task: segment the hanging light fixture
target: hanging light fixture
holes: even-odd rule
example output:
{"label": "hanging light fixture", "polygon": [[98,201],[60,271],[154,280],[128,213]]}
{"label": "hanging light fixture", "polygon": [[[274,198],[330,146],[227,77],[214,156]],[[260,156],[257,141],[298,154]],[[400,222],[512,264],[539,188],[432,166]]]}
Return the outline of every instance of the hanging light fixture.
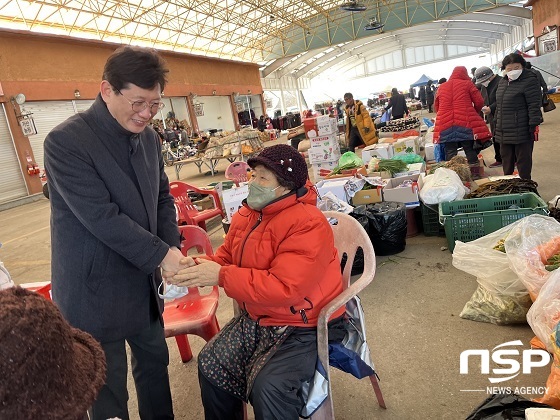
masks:
{"label": "hanging light fixture", "polygon": [[379,22],[374,18],[370,18],[369,22],[364,28],[364,30],[370,31],[373,30],[378,30],[382,31],[382,29],[384,26],[385,25]]}
{"label": "hanging light fixture", "polygon": [[360,3],[356,0],[352,0],[341,4],[340,9],[345,11],[358,12],[364,11],[368,8],[364,4]]}

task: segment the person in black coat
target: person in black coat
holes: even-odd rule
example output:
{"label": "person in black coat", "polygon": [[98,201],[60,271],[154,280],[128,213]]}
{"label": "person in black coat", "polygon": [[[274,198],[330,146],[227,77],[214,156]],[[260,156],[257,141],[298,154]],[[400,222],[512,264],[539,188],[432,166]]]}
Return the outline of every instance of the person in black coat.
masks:
{"label": "person in black coat", "polygon": [[138,397],[138,410],[142,419],[174,419],[168,372],[169,356],[163,328],[163,300],[157,292],[162,282],[161,269],[177,272],[181,267],[180,235],[177,224],[175,208],[163,162],[159,137],[148,125],[163,106],[162,96],[168,71],[162,59],[151,49],[126,46],[118,49],[110,56],[105,66],[99,94],[88,110],[74,115],[53,129],[47,136],[44,143],[45,167],[48,172],[51,210],[51,245],[52,297],[67,321],[73,326],[89,333],[100,342],[107,360],[107,379],[92,407],[92,419],[99,420],[116,417],[128,420],[127,364],[126,341],[131,348],[132,372]]}
{"label": "person in black coat", "polygon": [[547,93],[548,89],[548,87],[540,71],[539,71],[532,67],[532,64],[529,62],[526,63],[526,68],[528,69],[536,75],[539,81],[540,87],[541,85],[543,95]]}
{"label": "person in black coat", "polygon": [[404,95],[398,92],[397,88],[393,88],[391,92],[393,94],[389,100],[387,107],[385,107],[386,112],[390,108],[392,108],[392,119],[399,119],[405,117],[403,116],[409,113],[409,111],[406,103],[406,99]]}
{"label": "person in black coat", "polygon": [[426,86],[426,100],[429,111],[430,113],[434,112],[432,108],[434,103],[435,95],[434,87],[432,86],[433,82],[429,80]]}
{"label": "person in black coat", "polygon": [[496,109],[495,118],[496,122],[495,139],[500,145],[504,174],[508,175],[512,174],[516,162],[520,178],[531,179],[532,161],[532,155],[536,130],[543,120],[540,109],[542,104],[541,89],[536,75],[524,67],[527,63],[521,55],[513,53],[503,58],[501,69],[505,71],[505,76],[499,81],[496,93]]}
{"label": "person in black coat", "polygon": [[264,115],[261,115],[258,121],[257,126],[258,130],[262,132],[266,129],[267,123],[265,119]]}
{"label": "person in black coat", "polygon": [[[475,73],[476,77],[476,81],[475,85],[480,86],[480,90],[483,97],[485,106],[481,110],[485,119],[489,125],[493,136],[496,130],[496,122],[494,117],[496,110],[496,91],[500,79],[489,67],[483,66],[477,69]],[[500,150],[500,144],[494,140],[493,142],[495,153],[495,162],[489,165],[489,167],[497,167],[502,166],[502,160]]]}

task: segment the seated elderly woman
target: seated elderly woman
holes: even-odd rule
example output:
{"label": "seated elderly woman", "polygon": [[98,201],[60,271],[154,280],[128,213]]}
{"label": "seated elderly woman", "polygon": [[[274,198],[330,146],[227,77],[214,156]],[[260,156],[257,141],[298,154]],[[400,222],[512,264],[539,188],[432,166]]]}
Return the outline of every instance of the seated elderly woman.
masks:
{"label": "seated elderly woman", "polygon": [[[316,192],[307,181],[307,166],[303,157],[289,145],[277,145],[265,149],[258,156],[247,160],[253,171],[249,186],[249,195],[239,212],[234,215],[231,226],[224,243],[213,256],[202,258],[185,258],[184,263],[189,266],[172,277],[172,273],[163,273],[169,282],[182,286],[206,286],[219,285],[229,297],[235,299],[241,309],[241,314],[233,319],[201,351],[198,362],[200,386],[206,419],[243,419],[242,400],[251,402],[257,419],[297,419],[306,402],[302,393],[302,386],[313,378],[317,358],[316,329],[318,315],[322,308],[342,291],[340,265],[332,231],[325,217],[316,207]],[[341,308],[334,313],[330,323],[331,328],[342,322],[345,309]]]}

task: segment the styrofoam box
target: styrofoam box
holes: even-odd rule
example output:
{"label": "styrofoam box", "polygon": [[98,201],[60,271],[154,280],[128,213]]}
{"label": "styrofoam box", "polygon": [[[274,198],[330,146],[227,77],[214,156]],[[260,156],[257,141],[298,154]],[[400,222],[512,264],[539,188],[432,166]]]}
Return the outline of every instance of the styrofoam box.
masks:
{"label": "styrofoam box", "polygon": [[399,139],[397,142],[393,143],[394,156],[409,154],[413,153],[416,154],[418,153],[417,142],[417,137],[406,137],[408,138]]}
{"label": "styrofoam box", "polygon": [[327,170],[332,171],[338,164],[338,160],[334,160],[336,161],[319,162],[312,165],[312,169],[314,178],[314,181],[317,182],[325,177],[320,175],[320,170]]}
{"label": "styrofoam box", "polygon": [[226,213],[226,217],[229,222],[231,222],[233,214],[235,214],[242,205],[242,201],[248,196],[248,184],[222,191],[222,203],[225,209]]}
{"label": "styrofoam box", "polygon": [[325,194],[330,191],[338,198],[344,202],[348,202],[348,197],[345,191],[344,186],[352,177],[347,177],[345,178],[338,178],[330,180],[327,179],[319,181],[316,185],[318,191],[321,196]]}
{"label": "styrofoam box", "polygon": [[426,161],[431,161],[435,160],[435,145],[432,143],[427,143],[424,145],[425,157]]}
{"label": "styrofoam box", "polygon": [[399,177],[403,176],[414,175],[418,174],[425,173],[426,169],[425,162],[422,162],[418,163],[408,164],[406,170],[395,174],[395,177]]}
{"label": "styrofoam box", "polygon": [[309,162],[312,164],[324,162],[329,162],[338,161],[341,155],[340,150],[338,143],[333,144],[328,146],[311,148],[308,150],[308,154]]}
{"label": "styrofoam box", "polygon": [[326,148],[330,147],[339,146],[336,134],[329,134],[322,136],[314,137],[309,139],[311,147],[311,149],[315,149]]}
{"label": "styrofoam box", "polygon": [[365,147],[362,152],[362,159],[364,164],[368,164],[372,157],[377,157],[381,159],[388,159],[392,158],[394,154],[393,145],[389,143],[381,143]]}
{"label": "styrofoam box", "polygon": [[332,134],[336,134],[338,131],[337,121],[336,118],[331,118],[327,116],[322,115],[317,117],[304,119],[303,122],[304,126],[304,130],[308,138],[310,138]]}

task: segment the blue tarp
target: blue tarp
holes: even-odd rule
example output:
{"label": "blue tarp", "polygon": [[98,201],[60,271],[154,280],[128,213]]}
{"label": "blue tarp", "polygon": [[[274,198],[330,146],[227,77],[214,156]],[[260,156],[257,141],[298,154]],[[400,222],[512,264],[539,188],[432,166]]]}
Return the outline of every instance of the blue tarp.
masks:
{"label": "blue tarp", "polygon": [[432,80],[433,83],[437,83],[437,80],[433,79],[432,79],[424,74],[423,74],[418,81],[417,81],[413,84],[410,85],[413,87],[425,86],[429,80]]}

